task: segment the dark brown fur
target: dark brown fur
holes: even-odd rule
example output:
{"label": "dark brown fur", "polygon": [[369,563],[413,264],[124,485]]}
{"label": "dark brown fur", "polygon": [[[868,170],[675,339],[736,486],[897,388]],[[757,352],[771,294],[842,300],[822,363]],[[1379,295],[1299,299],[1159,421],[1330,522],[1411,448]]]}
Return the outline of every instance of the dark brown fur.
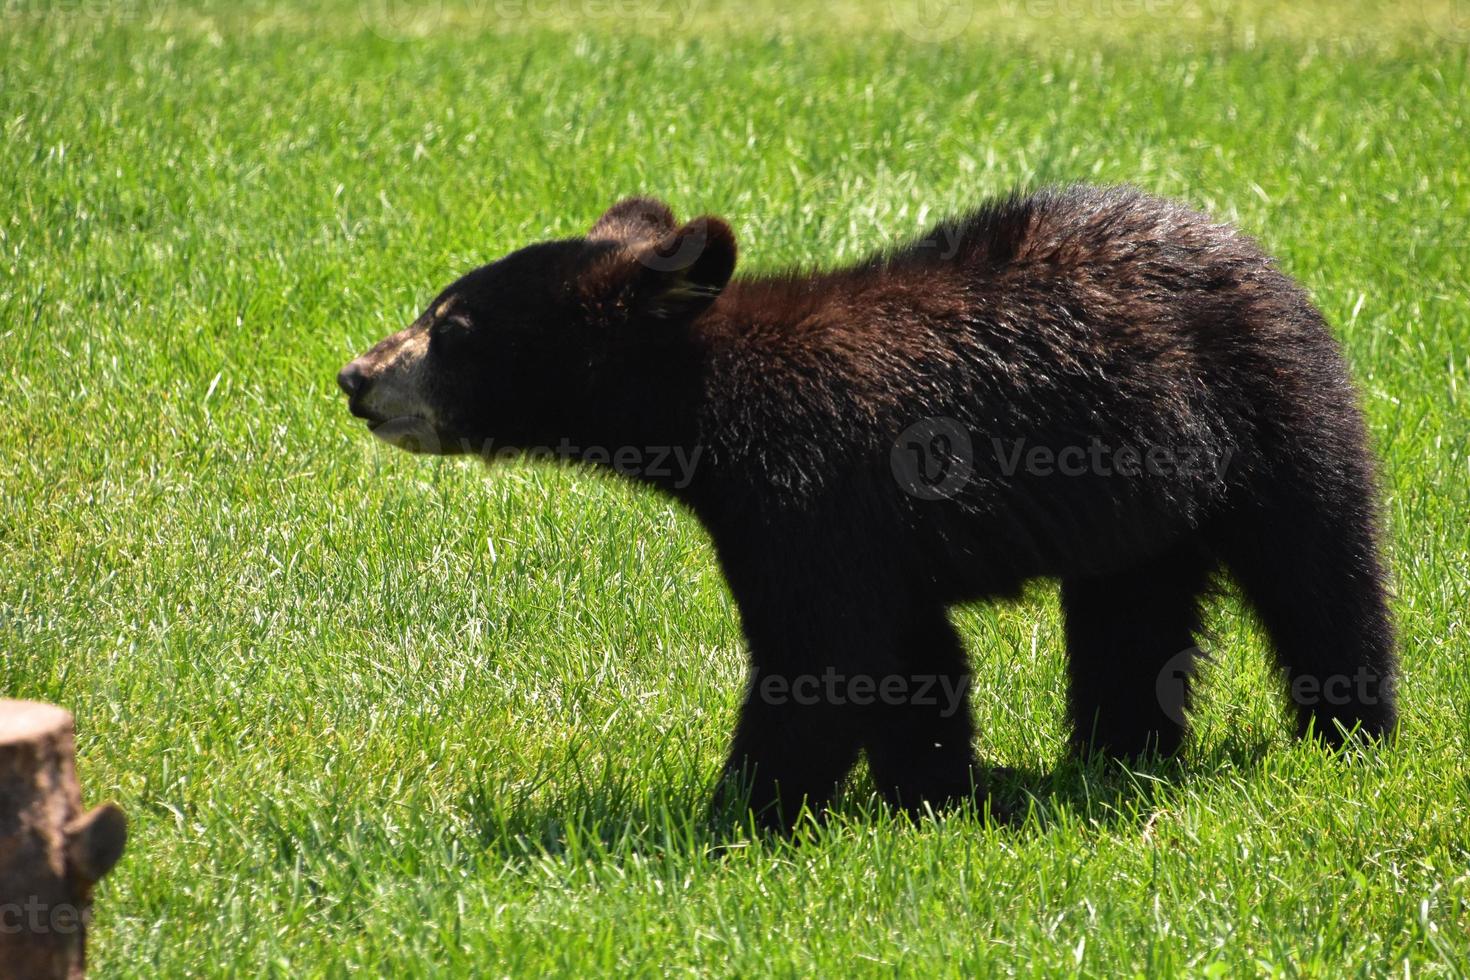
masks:
{"label": "dark brown fur", "polygon": [[[709,217],[678,227],[665,205],[637,198],[612,208],[588,238],[533,246],[463,277],[425,313],[438,448],[466,452],[494,446],[679,447],[699,462],[687,484],[622,466],[687,503],[709,530],[741,613],[755,671],[726,767],[760,811],[779,824],[799,801],[822,805],[862,751],[887,797],[907,807],[968,797],[977,771],[968,705],[922,705],[917,697],[801,704],[769,696],[761,681],[805,676],[938,677],[960,692],[969,684],[967,660],[945,613],[951,603],[1015,594],[1029,578],[1061,579],[1076,743],[1120,753],[1177,748],[1182,721],[1158,695],[1160,678],[1196,640],[1199,598],[1218,565],[1227,568],[1262,618],[1295,697],[1301,724],[1334,742],[1355,725],[1372,736],[1392,730],[1394,661],[1366,433],[1338,347],[1308,297],[1247,239],[1191,210],[1130,190],[1076,187],[994,202],[910,245],[834,272],[729,280],[736,253],[729,227]],[[1058,452],[1098,444],[1188,454],[1197,464],[1164,472],[1057,472],[1013,463],[1015,445]],[[373,354],[343,372],[355,405],[373,381]],[[452,298],[456,322],[437,323],[435,312]]]}

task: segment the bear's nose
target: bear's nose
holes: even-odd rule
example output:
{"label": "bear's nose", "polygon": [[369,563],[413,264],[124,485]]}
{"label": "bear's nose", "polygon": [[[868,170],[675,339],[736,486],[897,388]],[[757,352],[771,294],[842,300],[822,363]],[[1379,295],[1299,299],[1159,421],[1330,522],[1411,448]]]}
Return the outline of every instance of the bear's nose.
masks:
{"label": "bear's nose", "polygon": [[362,389],[366,376],[356,360],[343,367],[337,376],[337,383],[344,393],[350,397],[355,395]]}

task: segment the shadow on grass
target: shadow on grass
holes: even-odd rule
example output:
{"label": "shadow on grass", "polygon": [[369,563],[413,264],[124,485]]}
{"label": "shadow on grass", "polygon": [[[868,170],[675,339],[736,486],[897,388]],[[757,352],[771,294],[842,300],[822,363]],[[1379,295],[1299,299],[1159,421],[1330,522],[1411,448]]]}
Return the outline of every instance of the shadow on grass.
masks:
{"label": "shadow on grass", "polygon": [[1250,744],[1234,743],[1217,749],[1209,758],[1198,760],[1153,756],[1122,760],[1097,756],[1067,759],[1049,770],[994,767],[986,774],[994,809],[1003,815],[1003,824],[1019,833],[1046,833],[1056,825],[1083,822],[1119,830],[1134,824],[1141,831],[1153,813],[1193,784],[1219,778],[1224,772],[1255,769],[1269,752],[1269,740],[1262,739]]}
{"label": "shadow on grass", "polygon": [[1123,761],[1102,758],[1068,759],[1049,770],[993,766],[983,774],[989,798],[939,812],[912,815],[888,806],[860,778],[822,814],[804,813],[789,832],[763,829],[741,805],[710,810],[714,784],[694,778],[667,778],[648,784],[631,773],[561,792],[543,793],[546,784],[531,782],[521,793],[502,795],[480,785],[460,803],[476,828],[483,855],[514,867],[549,858],[619,862],[628,859],[718,857],[754,844],[800,847],[825,834],[828,827],[968,822],[1020,835],[1043,835],[1060,826],[1084,823],[1121,829],[1133,824],[1142,832],[1152,814],[1192,784],[1221,777],[1223,773],[1255,768],[1269,751],[1268,739],[1246,744],[1233,741],[1194,761],[1155,757]]}

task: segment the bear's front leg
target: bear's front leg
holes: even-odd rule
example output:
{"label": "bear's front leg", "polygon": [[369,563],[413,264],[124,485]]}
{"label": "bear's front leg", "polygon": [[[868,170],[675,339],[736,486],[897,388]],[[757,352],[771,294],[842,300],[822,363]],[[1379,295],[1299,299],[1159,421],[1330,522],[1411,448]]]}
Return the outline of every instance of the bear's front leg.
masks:
{"label": "bear's front leg", "polygon": [[759,826],[776,831],[789,831],[804,806],[818,813],[828,804],[855,762],[860,749],[859,725],[848,706],[836,702],[823,687],[823,678],[834,676],[831,671],[792,673],[763,672],[757,668],[753,673],[715,801],[715,811],[747,806]]}
{"label": "bear's front leg", "polygon": [[[752,673],[715,804],[721,811],[745,800],[763,827],[789,828],[804,806],[817,812],[829,803],[864,749],[877,786],[886,800],[912,814],[969,800],[984,792],[985,776],[974,761],[968,662],[943,606],[914,588],[915,574],[888,559],[888,549],[848,551],[826,523],[817,522],[818,533],[805,530],[799,522],[780,533],[734,535],[736,542],[775,540],[784,543],[778,555],[726,545],[722,553],[750,648]],[[862,514],[838,522],[839,527],[859,526]]]}
{"label": "bear's front leg", "polygon": [[[970,696],[971,675],[963,646],[943,608],[917,606],[910,611],[896,637],[895,658],[902,669],[879,679],[877,702],[861,735],[875,786],[890,804],[916,816],[928,810],[940,811],[969,801],[983,809],[988,798],[988,772],[976,760]],[[998,819],[1005,819],[1001,807],[992,801],[992,813]]]}

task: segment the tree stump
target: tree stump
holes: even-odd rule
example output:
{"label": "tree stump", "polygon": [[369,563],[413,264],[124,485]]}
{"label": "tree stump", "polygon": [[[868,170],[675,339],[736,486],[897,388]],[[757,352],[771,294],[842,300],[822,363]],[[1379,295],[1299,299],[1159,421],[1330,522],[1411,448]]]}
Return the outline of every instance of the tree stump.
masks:
{"label": "tree stump", "polygon": [[74,730],[72,714],[50,704],[0,699],[0,976],[44,980],[82,977],[85,964],[85,931],[90,915],[92,886],[116,864],[126,842],[126,820],[118,806],[108,802],[83,815],[74,761]]}

